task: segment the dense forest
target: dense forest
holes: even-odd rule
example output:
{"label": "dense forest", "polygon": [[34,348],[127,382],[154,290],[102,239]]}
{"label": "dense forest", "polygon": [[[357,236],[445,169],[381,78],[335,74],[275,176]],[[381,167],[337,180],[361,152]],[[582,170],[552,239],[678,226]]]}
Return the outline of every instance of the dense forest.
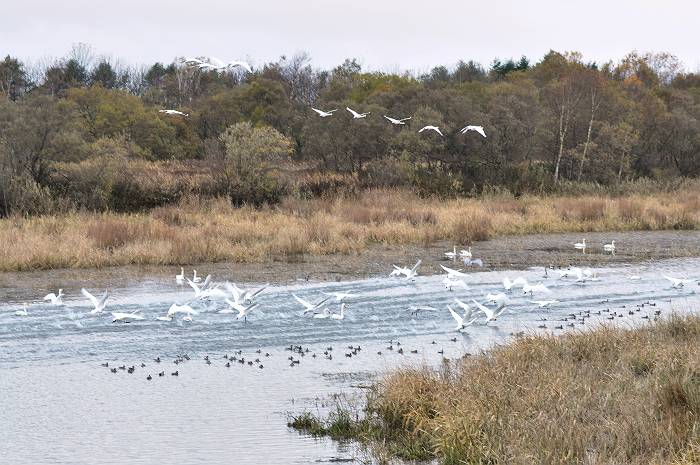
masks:
{"label": "dense forest", "polygon": [[[629,54],[618,62],[596,63],[583,61],[582,54],[550,52],[535,64],[526,58],[494,61],[487,69],[473,61],[461,61],[452,67],[438,66],[426,74],[367,72],[352,58],[331,70],[316,70],[304,53],[261,65],[252,74],[240,69],[224,72],[203,70],[183,64],[181,58],[144,67],[126,66],[95,55],[88,46],[78,45],[64,58],[42,66],[24,63],[8,55],[0,63],[0,216],[80,209],[126,211],[141,210],[178,201],[184,196],[227,197],[235,204],[273,204],[288,194],[300,196],[346,195],[369,187],[407,187],[422,195],[467,196],[500,189],[514,193],[550,192],[562,185],[580,182],[612,187],[641,177],[662,182],[700,174],[700,74],[684,73],[679,59],[667,53]],[[458,131],[467,124],[483,125],[488,137]],[[339,110],[332,117],[320,118],[310,107]],[[366,119],[353,119],[346,106],[372,114]],[[445,136],[416,130],[428,124],[439,126]],[[391,124],[382,115],[400,118],[412,117],[405,126]],[[188,116],[163,114],[161,109],[177,109]]]}

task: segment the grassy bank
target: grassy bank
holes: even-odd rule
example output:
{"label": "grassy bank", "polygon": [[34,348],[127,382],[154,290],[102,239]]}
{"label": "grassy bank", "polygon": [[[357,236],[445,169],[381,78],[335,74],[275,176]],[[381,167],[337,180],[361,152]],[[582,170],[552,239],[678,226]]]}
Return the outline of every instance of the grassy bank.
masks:
{"label": "grassy bank", "polygon": [[82,267],[98,267],[131,264],[152,264],[175,265],[190,263],[223,261],[254,262],[294,259],[305,254],[356,254],[372,244],[427,244],[439,240],[447,240],[462,245],[496,236],[528,233],[684,229],[700,228],[700,188],[692,186],[674,192],[616,197],[594,195],[551,197],[526,196],[516,199],[511,196],[494,196],[477,199],[422,199],[406,191],[372,190],[351,198],[302,200],[291,197],[278,206],[255,209],[247,207],[235,208],[224,200],[186,200],[175,206],[160,207],[143,214],[75,213],[57,216],[13,217],[0,220],[0,271]]}
{"label": "grassy bank", "polygon": [[436,457],[444,464],[529,464],[533,463],[588,464],[700,464],[700,317],[678,317],[636,329],[615,329],[608,327],[556,337],[537,336],[522,338],[484,354],[445,365],[441,371],[402,369],[390,375],[371,392],[364,416],[334,412],[326,419],[307,413],[291,419],[290,426],[313,434],[360,440],[393,456],[424,459]]}

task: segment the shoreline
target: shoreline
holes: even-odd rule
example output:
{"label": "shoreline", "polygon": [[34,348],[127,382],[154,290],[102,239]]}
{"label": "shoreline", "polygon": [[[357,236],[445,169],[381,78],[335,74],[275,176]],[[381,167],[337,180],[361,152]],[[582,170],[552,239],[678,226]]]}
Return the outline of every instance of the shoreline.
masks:
{"label": "shoreline", "polygon": [[[467,272],[519,269],[541,266],[601,266],[636,263],[652,260],[692,257],[700,257],[700,231],[628,231],[607,233],[560,233],[507,236],[472,243],[473,258],[482,258],[485,267],[466,268]],[[268,283],[280,285],[306,281],[316,282],[345,281],[377,276],[388,276],[393,264],[409,266],[422,258],[420,274],[438,274],[443,272],[439,265],[461,268],[461,262],[454,263],[442,255],[453,247],[451,242],[439,241],[428,246],[406,246],[374,245],[361,252],[352,254],[308,255],[294,261],[269,261],[261,263],[238,263],[232,262],[202,263],[184,266],[187,276],[194,267],[202,277],[211,274],[215,280],[226,279],[241,283]],[[121,287],[145,280],[172,280],[181,267],[172,265],[122,265],[95,269],[81,268],[0,272],[0,289],[12,288],[18,280],[42,283],[39,287],[80,288],[88,278],[93,285],[103,283],[109,287]],[[581,240],[584,235],[590,245],[589,252],[585,255],[573,249],[573,243]],[[615,256],[602,252],[602,245],[613,239],[617,240],[618,250]]]}

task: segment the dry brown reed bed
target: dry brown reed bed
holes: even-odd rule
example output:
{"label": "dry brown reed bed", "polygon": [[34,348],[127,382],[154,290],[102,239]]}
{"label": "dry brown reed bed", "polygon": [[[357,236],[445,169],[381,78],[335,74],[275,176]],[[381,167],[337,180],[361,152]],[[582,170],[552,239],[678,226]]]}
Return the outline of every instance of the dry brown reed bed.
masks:
{"label": "dry brown reed bed", "polygon": [[689,189],[671,193],[658,193],[652,196],[634,195],[618,198],[594,196],[564,197],[486,197],[478,199],[422,199],[406,191],[394,190],[371,190],[350,198],[302,200],[290,197],[279,206],[254,209],[249,207],[235,208],[223,199],[213,200],[188,199],[175,206],[163,207],[142,214],[84,213],[24,218],[14,217],[0,220],[0,271],[78,267],[98,267],[131,264],[179,264],[222,261],[257,262],[285,259],[305,254],[356,254],[373,244],[428,244],[437,240],[448,240],[462,245],[495,236],[533,233],[632,230],[693,229],[700,227],[700,189]]}
{"label": "dry brown reed bed", "polygon": [[[369,396],[366,415],[348,423],[349,415],[337,415],[325,422],[308,414],[299,422],[290,425],[309,432],[334,433],[336,438],[357,439],[373,444],[384,444],[391,454],[406,458],[437,459],[445,464],[695,464],[700,462],[700,318],[696,316],[676,317],[634,329],[606,327],[559,336],[534,336],[524,337],[480,355],[445,364],[439,372],[427,369],[402,369],[388,376]],[[335,425],[334,418],[346,418],[345,425]]]}

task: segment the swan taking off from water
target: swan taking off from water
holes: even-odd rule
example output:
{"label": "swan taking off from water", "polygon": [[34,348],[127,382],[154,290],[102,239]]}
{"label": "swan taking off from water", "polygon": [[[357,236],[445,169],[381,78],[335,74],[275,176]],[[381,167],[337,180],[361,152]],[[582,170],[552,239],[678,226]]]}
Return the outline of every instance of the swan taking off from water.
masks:
{"label": "swan taking off from water", "polygon": [[26,303],[23,303],[23,309],[21,310],[17,310],[15,313],[16,316],[29,316],[28,311],[28,307]]}
{"label": "swan taking off from water", "polygon": [[341,302],[349,298],[353,298],[358,296],[358,294],[353,294],[349,292],[331,292],[327,293],[322,291],[322,295],[323,294],[327,296],[334,297],[337,302]]}
{"label": "swan taking off from water", "polygon": [[509,277],[504,277],[502,282],[505,289],[506,290],[511,292],[512,288],[520,286],[521,287],[528,283],[527,282],[524,278],[518,276],[515,280],[511,281]]}
{"label": "swan taking off from water", "polygon": [[422,262],[420,258],[414,266],[410,269],[406,267],[400,267],[393,265],[394,269],[391,273],[391,276],[397,276],[404,275],[406,280],[416,279],[415,278],[418,274],[418,270]]}
{"label": "swan taking off from water", "polygon": [[433,307],[429,306],[422,306],[411,305],[408,309],[411,315],[416,316],[417,316],[420,311],[437,311],[437,309]]}
{"label": "swan taking off from water", "polygon": [[185,280],[184,269],[182,266],[180,274],[176,275],[175,278],[176,284],[183,285]]}
{"label": "swan taking off from water", "polygon": [[443,270],[448,273],[448,276],[452,279],[467,277],[468,275],[460,270],[456,270],[445,266],[444,265],[440,265]]}
{"label": "swan taking off from water", "polygon": [[311,312],[314,312],[320,308],[323,304],[329,300],[329,298],[326,298],[315,304],[312,303],[294,294],[291,295],[304,307],[304,314]]}
{"label": "swan taking off from water", "polygon": [[312,110],[316,112],[321,118],[329,117],[333,115],[333,113],[337,111],[337,109],[332,110],[328,111],[323,111],[312,107]]}
{"label": "swan taking off from water", "polygon": [[[464,316],[458,314],[448,305],[447,307],[452,317],[456,321],[457,325],[454,329],[457,331],[459,331],[466,328],[466,326],[471,325],[478,318],[474,318],[471,316],[471,312],[469,309],[468,316],[466,311]],[[469,320],[466,319],[469,318]]]}
{"label": "swan taking off from water", "polygon": [[508,301],[508,297],[503,293],[494,294],[488,293],[486,297],[486,300],[490,303],[496,304],[501,303],[505,303]]}
{"label": "swan taking off from water", "polygon": [[582,250],[584,255],[586,252],[586,242],[585,238],[584,238],[581,243],[576,243],[574,244],[574,248],[578,250]]}
{"label": "swan taking off from water", "polygon": [[158,111],[161,113],[163,113],[169,115],[177,115],[185,117],[188,117],[189,115],[185,113],[176,110],[168,109],[163,109]]}
{"label": "swan taking off from water", "polygon": [[198,313],[188,305],[184,305],[172,304],[168,310],[167,317],[173,318],[171,317],[179,313],[189,315],[195,315]]}
{"label": "swan taking off from water", "polygon": [[503,304],[500,305],[494,310],[491,309],[473,299],[472,300],[478,309],[486,315],[486,323],[496,320],[498,316],[499,316],[506,310],[506,306]]}
{"label": "swan taking off from water", "polygon": [[94,309],[90,312],[91,314],[102,313],[106,306],[106,302],[109,296],[107,290],[99,300],[97,298],[84,288],[82,288],[81,292],[85,297],[89,299],[94,306]]}
{"label": "swan taking off from water", "polygon": [[429,125],[425,126],[418,131],[420,133],[424,132],[422,131],[431,130],[436,132],[441,136],[443,136],[443,134],[437,126],[436,126]]}
{"label": "swan taking off from water", "polygon": [[[229,299],[225,299],[225,301],[231,308],[237,310],[238,314],[236,318],[239,319],[244,318],[244,321],[247,322],[247,316],[251,310],[255,309],[258,305],[257,303],[250,305],[246,307],[236,302],[234,302]],[[218,313],[228,313],[227,311],[223,310]]]}
{"label": "swan taking off from water", "polygon": [[526,282],[523,286],[523,293],[525,294],[529,293],[531,295],[536,292],[549,293],[553,292],[544,285],[542,284],[536,284],[532,285]]}
{"label": "swan taking off from water", "polygon": [[62,298],[63,294],[63,290],[59,288],[58,293],[58,295],[51,293],[47,294],[43,299],[45,301],[50,301],[52,305],[58,306],[63,305]]}
{"label": "swan taking off from water", "polygon": [[353,119],[361,119],[366,117],[372,112],[360,113],[359,113],[355,111],[348,107],[345,109],[353,115]]}
{"label": "swan taking off from water", "polygon": [[685,284],[690,284],[694,282],[698,281],[698,279],[687,279],[670,277],[665,275],[663,275],[663,277],[672,283],[672,287],[678,289],[683,288]]}
{"label": "swan taking off from water", "polygon": [[132,321],[138,320],[142,320],[145,318],[137,313],[141,310],[136,310],[130,313],[118,312],[112,312],[113,319],[112,322],[121,322],[128,323]]}
{"label": "swan taking off from water", "polygon": [[389,117],[385,115],[384,114],[384,118],[385,118],[393,124],[396,125],[403,125],[407,124],[404,122],[411,119],[411,117],[401,119],[397,119]]}
{"label": "swan taking off from water", "polygon": [[611,252],[612,255],[615,255],[616,246],[615,245],[615,240],[612,240],[611,243],[607,244],[606,243],[603,247],[604,251],[609,252]]}
{"label": "swan taking off from water", "polygon": [[553,300],[531,300],[530,302],[539,306],[539,308],[545,308],[551,305],[559,302],[559,301],[555,299]]}
{"label": "swan taking off from water", "polygon": [[197,275],[197,271],[195,268],[193,271],[193,277],[192,282],[197,283],[201,282],[201,277],[198,277]]}
{"label": "swan taking off from water", "polygon": [[448,275],[441,281],[447,290],[451,291],[458,286],[462,287],[466,290],[468,289],[468,285],[461,279],[456,278]]}
{"label": "swan taking off from water", "polygon": [[465,134],[470,131],[474,131],[486,138],[486,135],[482,126],[470,125],[468,125],[460,130],[461,134]]}

